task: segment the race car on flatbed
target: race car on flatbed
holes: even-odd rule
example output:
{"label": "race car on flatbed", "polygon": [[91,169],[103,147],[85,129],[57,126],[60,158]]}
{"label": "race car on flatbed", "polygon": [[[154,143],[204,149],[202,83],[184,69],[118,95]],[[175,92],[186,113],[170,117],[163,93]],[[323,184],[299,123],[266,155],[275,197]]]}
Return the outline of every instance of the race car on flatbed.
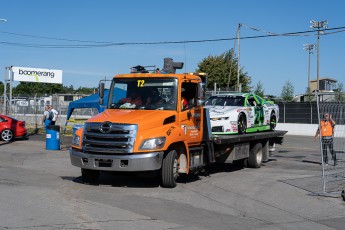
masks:
{"label": "race car on flatbed", "polygon": [[272,101],[266,100],[257,95],[248,93],[232,93],[228,94],[225,94],[213,96],[206,104],[209,109],[211,122],[212,134],[239,134],[270,130],[274,130],[279,117],[279,107]]}

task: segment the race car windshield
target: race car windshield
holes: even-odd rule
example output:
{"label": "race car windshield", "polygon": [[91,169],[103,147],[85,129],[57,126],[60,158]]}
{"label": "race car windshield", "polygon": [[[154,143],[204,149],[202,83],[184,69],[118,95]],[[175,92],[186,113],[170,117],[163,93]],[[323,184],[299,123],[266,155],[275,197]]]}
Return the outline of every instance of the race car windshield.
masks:
{"label": "race car windshield", "polygon": [[153,110],[176,110],[177,106],[177,80],[173,78],[115,78],[112,83],[109,95],[109,101],[108,108],[113,109],[130,109]]}
{"label": "race car windshield", "polygon": [[219,96],[217,100],[214,104],[216,106],[243,106],[244,104],[244,97],[240,96]]}

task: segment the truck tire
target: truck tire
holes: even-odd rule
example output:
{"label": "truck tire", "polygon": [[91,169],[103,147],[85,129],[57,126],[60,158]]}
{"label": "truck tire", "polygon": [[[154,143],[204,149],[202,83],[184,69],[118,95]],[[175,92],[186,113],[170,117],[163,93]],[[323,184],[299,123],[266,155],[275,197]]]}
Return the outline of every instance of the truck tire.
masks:
{"label": "truck tire", "polygon": [[178,169],[179,165],[178,160],[177,153],[175,150],[171,150],[171,151],[167,153],[163,159],[162,167],[161,171],[162,181],[162,187],[168,188],[172,188],[176,187],[176,182],[178,175]]}
{"label": "truck tire", "polygon": [[248,160],[248,166],[252,168],[260,168],[262,163],[263,157],[263,149],[262,144],[258,142],[253,146],[251,147]]}
{"label": "truck tire", "polygon": [[95,170],[85,169],[81,168],[81,171],[82,177],[84,181],[84,182],[89,183],[95,183],[97,182],[100,175],[100,171],[99,170]]}
{"label": "truck tire", "polygon": [[276,116],[274,112],[272,112],[270,118],[270,130],[274,131],[276,127],[277,121]]}
{"label": "truck tire", "polygon": [[246,118],[244,114],[245,113],[240,113],[238,119],[238,133],[240,134],[244,134],[246,132],[247,124]]}

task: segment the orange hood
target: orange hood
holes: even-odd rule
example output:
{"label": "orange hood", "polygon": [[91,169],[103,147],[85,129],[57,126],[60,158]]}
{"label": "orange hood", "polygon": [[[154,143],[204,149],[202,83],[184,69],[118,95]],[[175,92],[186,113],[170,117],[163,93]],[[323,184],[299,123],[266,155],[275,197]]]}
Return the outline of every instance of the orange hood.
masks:
{"label": "orange hood", "polygon": [[163,125],[163,121],[167,118],[171,116],[176,115],[175,111],[151,110],[141,110],[119,109],[109,109],[89,119],[87,122],[103,122],[108,121],[114,123],[138,124],[138,130],[141,131],[158,127]]}

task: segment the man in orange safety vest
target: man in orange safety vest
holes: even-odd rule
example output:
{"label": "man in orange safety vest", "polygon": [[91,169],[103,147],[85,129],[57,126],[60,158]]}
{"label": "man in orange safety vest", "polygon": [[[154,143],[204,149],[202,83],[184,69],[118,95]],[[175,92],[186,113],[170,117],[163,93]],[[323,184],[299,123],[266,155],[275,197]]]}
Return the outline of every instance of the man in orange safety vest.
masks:
{"label": "man in orange safety vest", "polygon": [[328,113],[325,113],[323,118],[320,123],[319,127],[314,137],[314,141],[316,141],[316,138],[319,136],[320,132],[320,128],[321,130],[321,137],[323,156],[323,162],[327,165],[328,165],[328,161],[327,148],[329,148],[332,158],[334,162],[334,166],[336,166],[337,162],[336,161],[336,155],[333,148],[333,140],[334,132],[335,122],[332,118],[332,115]]}

